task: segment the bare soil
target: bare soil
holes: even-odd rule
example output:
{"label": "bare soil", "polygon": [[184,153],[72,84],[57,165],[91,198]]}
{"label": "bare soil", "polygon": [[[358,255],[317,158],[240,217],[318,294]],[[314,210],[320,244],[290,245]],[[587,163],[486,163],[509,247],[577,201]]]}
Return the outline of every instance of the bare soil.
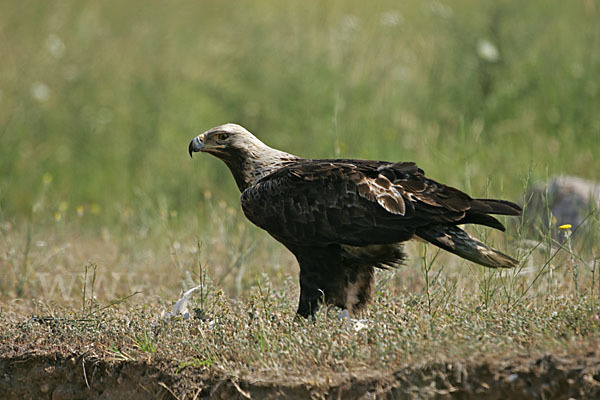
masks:
{"label": "bare soil", "polygon": [[169,362],[110,361],[87,359],[81,355],[26,355],[15,357],[0,357],[0,399],[143,399],[200,398],[223,399],[274,399],[278,398],[293,399],[320,398],[345,399],[405,398],[512,399],[536,399],[600,398],[600,358],[595,350],[572,357],[545,355],[538,357],[518,356],[504,359],[472,360],[433,363],[420,366],[407,366],[388,373],[374,372],[312,377],[240,377],[226,376],[210,370],[188,367],[181,369]]}

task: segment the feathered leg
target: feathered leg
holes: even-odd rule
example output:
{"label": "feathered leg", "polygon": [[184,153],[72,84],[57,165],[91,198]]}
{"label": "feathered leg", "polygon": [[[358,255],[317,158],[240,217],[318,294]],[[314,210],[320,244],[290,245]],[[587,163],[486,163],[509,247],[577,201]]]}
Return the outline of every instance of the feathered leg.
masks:
{"label": "feathered leg", "polygon": [[300,296],[297,314],[303,317],[313,316],[318,310],[322,302],[348,310],[349,316],[364,307],[370,301],[374,275],[374,267],[367,265],[347,265],[347,258],[343,257],[341,247],[331,246],[326,248],[318,248],[298,258],[300,265]]}
{"label": "feathered leg", "polygon": [[301,266],[300,279],[300,294],[299,303],[297,311],[297,315],[306,318],[314,315],[320,307],[320,302],[324,301],[324,292],[314,280],[314,276],[310,276],[309,274],[303,272]]}

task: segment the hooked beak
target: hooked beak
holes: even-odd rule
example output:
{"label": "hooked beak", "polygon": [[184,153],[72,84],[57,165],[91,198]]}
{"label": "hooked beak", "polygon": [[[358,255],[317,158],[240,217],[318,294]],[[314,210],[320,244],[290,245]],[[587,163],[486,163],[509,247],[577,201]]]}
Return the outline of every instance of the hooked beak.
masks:
{"label": "hooked beak", "polygon": [[190,143],[188,149],[191,158],[193,154],[195,152],[203,151],[204,147],[203,142],[202,143],[203,138],[203,134],[194,138]]}

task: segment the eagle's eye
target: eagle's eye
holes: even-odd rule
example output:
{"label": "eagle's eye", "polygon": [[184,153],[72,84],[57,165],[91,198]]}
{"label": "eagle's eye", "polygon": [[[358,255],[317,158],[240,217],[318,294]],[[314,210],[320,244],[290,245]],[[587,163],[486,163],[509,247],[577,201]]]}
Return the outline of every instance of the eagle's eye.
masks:
{"label": "eagle's eye", "polygon": [[220,141],[224,141],[227,140],[230,135],[227,133],[220,133],[217,135],[217,139]]}

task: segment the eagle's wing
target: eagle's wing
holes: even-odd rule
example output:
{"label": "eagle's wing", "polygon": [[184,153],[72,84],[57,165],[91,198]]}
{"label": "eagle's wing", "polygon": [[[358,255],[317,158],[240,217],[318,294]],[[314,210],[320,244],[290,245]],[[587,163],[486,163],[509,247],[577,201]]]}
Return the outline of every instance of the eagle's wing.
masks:
{"label": "eagle's wing", "polygon": [[[250,220],[279,240],[287,244],[322,245],[337,243],[359,246],[400,242],[411,238],[419,228],[435,225],[459,224],[467,218],[466,222],[479,223],[503,229],[500,223],[485,212],[493,212],[488,204],[471,198],[466,193],[426,178],[423,171],[413,163],[393,163],[359,160],[301,160],[282,168],[260,180],[257,184],[246,189],[241,196],[243,210]],[[478,210],[487,206],[490,210]]]}

